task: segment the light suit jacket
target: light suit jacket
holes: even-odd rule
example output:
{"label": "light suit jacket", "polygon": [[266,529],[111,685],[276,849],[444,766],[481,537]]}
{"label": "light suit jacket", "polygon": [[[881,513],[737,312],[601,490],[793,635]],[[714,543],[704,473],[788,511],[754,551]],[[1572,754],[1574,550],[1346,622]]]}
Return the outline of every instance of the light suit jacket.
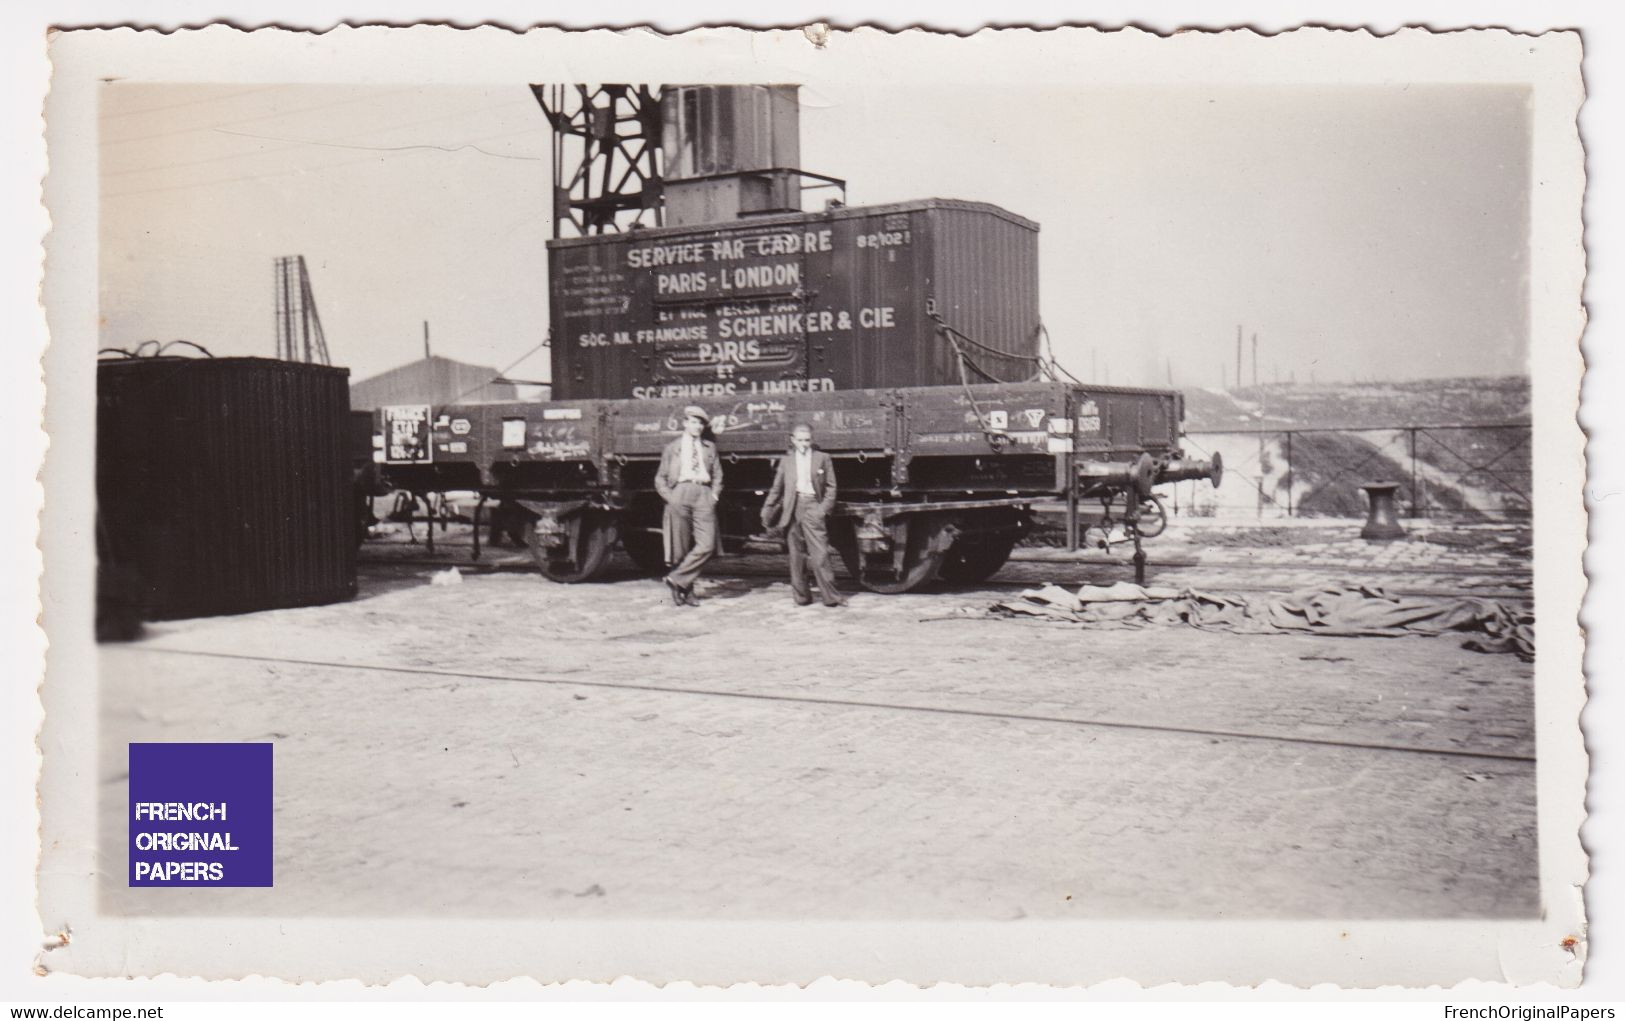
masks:
{"label": "light suit jacket", "polygon": [[[795,455],[793,450],[780,459],[774,480],[765,500],[762,512],[763,524],[770,528],[786,528],[793,522],[795,505],[799,497],[795,475]],[[833,460],[827,453],[814,447],[811,452],[811,471],[813,492],[821,513],[827,516],[837,500],[838,490]]]}
{"label": "light suit jacket", "polygon": [[[669,502],[672,492],[678,484],[681,468],[680,460],[683,437],[679,436],[665,447],[655,479],[655,486],[662,499]],[[720,496],[723,480],[722,467],[715,443],[701,438],[700,442],[702,447],[702,458],[710,480],[708,484],[713,496]]]}
{"label": "light suit jacket", "polygon": [[[665,446],[655,480],[656,491],[667,504],[662,520],[663,544],[665,559],[668,564],[674,564],[686,554],[691,535],[685,525],[691,527],[692,522],[680,521],[670,502],[681,472],[682,436]],[[714,442],[700,438],[703,462],[709,476],[708,488],[714,501],[719,498],[723,482],[722,465]],[[721,553],[721,529],[714,528],[712,540],[713,553]]]}

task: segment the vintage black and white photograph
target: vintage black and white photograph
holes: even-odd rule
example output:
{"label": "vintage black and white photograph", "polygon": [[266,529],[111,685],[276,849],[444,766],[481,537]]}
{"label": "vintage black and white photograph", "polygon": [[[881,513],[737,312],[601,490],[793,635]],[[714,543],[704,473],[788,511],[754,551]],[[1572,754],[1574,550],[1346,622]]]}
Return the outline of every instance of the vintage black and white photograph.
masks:
{"label": "vintage black and white photograph", "polygon": [[[70,851],[95,913],[136,932],[247,919],[322,924],[537,923],[553,933],[656,922],[681,961],[682,925],[974,926],[994,940],[1131,924],[1273,925],[1293,974],[1342,982],[1383,955],[1349,938],[1404,923],[1451,923],[1479,935],[1441,965],[1369,974],[1367,983],[1492,978],[1496,954],[1530,946],[1532,975],[1561,982],[1579,907],[1553,893],[1581,881],[1578,600],[1585,517],[1578,497],[1578,46],[1572,36],[1240,37],[907,37],[813,32],[481,39],[374,29],[327,39],[280,71],[269,33],[58,39],[62,59],[105,74],[69,93],[84,163],[67,172],[88,248],[64,257],[91,284],[55,290],[51,393],[74,389],[80,437],[58,451],[56,484],[94,493],[75,513],[77,625],[52,642],[76,663],[84,774],[69,802],[95,829]],[[204,775],[222,784],[214,820],[250,803],[210,750],[161,778],[141,747],[269,745],[264,875],[248,867],[257,831],[204,839]],[[171,944],[86,942],[85,969],[177,970]],[[368,973],[449,976],[430,951]],[[216,970],[276,974],[245,951]],[[880,960],[865,979],[924,976]],[[411,64],[443,44],[451,72]]]}

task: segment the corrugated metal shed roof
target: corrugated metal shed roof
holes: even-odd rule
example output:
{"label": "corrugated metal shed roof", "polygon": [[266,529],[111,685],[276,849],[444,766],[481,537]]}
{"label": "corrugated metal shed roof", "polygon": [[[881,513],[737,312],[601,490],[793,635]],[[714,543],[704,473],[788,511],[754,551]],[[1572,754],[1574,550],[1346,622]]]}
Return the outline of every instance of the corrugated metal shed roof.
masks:
{"label": "corrugated metal shed roof", "polygon": [[408,404],[480,403],[515,400],[518,396],[514,384],[493,382],[499,375],[497,368],[470,364],[439,356],[432,356],[396,368],[353,384],[350,389],[350,404],[353,409],[370,410],[389,405]]}

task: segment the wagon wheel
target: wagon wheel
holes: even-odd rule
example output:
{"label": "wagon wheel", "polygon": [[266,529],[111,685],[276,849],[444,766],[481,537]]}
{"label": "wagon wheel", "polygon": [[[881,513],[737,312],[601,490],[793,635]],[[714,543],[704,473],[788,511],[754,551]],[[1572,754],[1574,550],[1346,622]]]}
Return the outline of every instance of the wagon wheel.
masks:
{"label": "wagon wheel", "polygon": [[881,594],[897,594],[913,591],[936,580],[946,554],[939,541],[939,534],[946,522],[923,517],[909,522],[905,552],[900,569],[894,566],[892,554],[888,552],[865,557],[856,542],[854,522],[849,518],[830,523],[831,539],[850,573],[863,588]]}
{"label": "wagon wheel", "polygon": [[997,538],[975,542],[962,541],[956,543],[943,559],[940,569],[940,577],[946,582],[964,584],[985,581],[996,573],[1007,562],[1016,540],[1012,537],[1003,539]]}
{"label": "wagon wheel", "polygon": [[654,532],[629,524],[621,533],[620,540],[622,547],[639,571],[647,575],[655,575],[664,573],[666,568],[663,536],[658,532]]}
{"label": "wagon wheel", "polygon": [[855,535],[854,520],[849,517],[831,518],[826,520],[826,530],[831,546],[839,556],[849,575],[855,580],[860,578],[859,552]]}
{"label": "wagon wheel", "polygon": [[552,582],[571,584],[592,580],[602,573],[616,540],[617,532],[614,521],[601,514],[583,512],[570,521],[570,542],[564,548],[551,548],[542,544],[534,528],[527,529],[527,544],[540,572]]}
{"label": "wagon wheel", "polygon": [[1155,495],[1140,504],[1138,521],[1133,526],[1141,538],[1154,538],[1161,535],[1167,526],[1167,511],[1161,497]]}

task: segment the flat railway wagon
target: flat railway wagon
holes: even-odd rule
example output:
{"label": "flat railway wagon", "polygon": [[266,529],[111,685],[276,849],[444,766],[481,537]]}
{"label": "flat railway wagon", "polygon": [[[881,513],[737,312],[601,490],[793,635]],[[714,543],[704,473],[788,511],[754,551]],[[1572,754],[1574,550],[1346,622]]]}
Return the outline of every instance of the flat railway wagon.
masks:
{"label": "flat railway wagon", "polygon": [[[863,587],[882,592],[908,591],[937,579],[972,582],[996,572],[1039,509],[1064,509],[1071,544],[1088,525],[1120,520],[1134,541],[1139,565],[1156,483],[1221,476],[1221,464],[1188,460],[1179,448],[1183,403],[1179,392],[1072,383],[1041,351],[1037,223],[988,203],[932,198],[886,205],[799,210],[799,178],[811,176],[790,167],[799,151],[795,86],[673,86],[647,118],[662,125],[664,225],[592,232],[548,241],[552,402],[382,408],[382,481],[418,495],[468,489],[497,500],[549,579],[572,583],[598,576],[617,542],[646,571],[661,569],[661,504],[653,483],[662,450],[681,431],[684,406],[705,407],[723,459],[724,488],[718,512],[726,549],[758,532],[761,502],[793,425],[806,423],[835,462],[840,497],[829,525],[834,546]],[[597,225],[625,196],[575,200],[555,166],[555,224],[584,212]],[[597,131],[613,121],[610,107],[583,109],[578,123],[544,102],[556,131]]]}
{"label": "flat railway wagon", "polygon": [[[776,396],[739,396],[707,403],[725,475],[718,516],[725,549],[752,543],[766,491],[793,425],[806,423],[835,462],[840,498],[829,520],[830,537],[852,576],[867,590],[886,593],[910,591],[935,581],[974,582],[996,573],[1040,509],[1063,510],[1073,544],[1087,527],[1121,521],[1138,547],[1140,515],[1158,483],[1194,478],[1220,479],[1221,463],[1187,459],[1178,447],[1182,400],[1176,391],[1036,383],[849,390]],[[662,571],[661,503],[653,482],[663,448],[682,432],[683,400],[589,400],[389,408],[380,412],[385,441],[381,471],[389,485],[421,494],[467,489],[521,510],[521,535],[547,579],[579,583],[601,575],[617,542],[644,571]]]}

